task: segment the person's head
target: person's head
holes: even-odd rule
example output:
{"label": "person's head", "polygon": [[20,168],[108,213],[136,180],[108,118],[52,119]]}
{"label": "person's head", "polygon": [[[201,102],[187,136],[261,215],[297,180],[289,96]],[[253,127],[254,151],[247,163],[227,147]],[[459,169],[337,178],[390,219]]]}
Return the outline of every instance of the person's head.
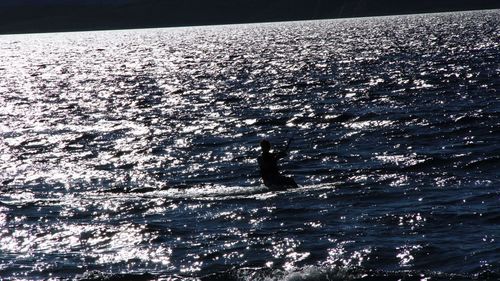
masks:
{"label": "person's head", "polygon": [[268,140],[264,139],[260,142],[260,145],[263,152],[267,153],[269,152],[271,148],[271,144]]}

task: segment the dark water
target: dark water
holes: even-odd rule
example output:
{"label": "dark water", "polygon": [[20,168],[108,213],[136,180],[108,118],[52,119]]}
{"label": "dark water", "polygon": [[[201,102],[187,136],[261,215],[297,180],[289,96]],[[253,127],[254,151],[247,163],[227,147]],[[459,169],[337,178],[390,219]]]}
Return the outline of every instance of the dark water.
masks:
{"label": "dark water", "polygon": [[[500,276],[500,129],[500,10],[461,13],[286,23],[165,29],[8,36],[0,36],[0,278],[17,280],[49,279],[276,280],[498,280]],[[290,156],[281,163],[284,172],[295,177],[302,189],[270,193],[261,185],[257,168],[258,142],[266,136],[278,147],[293,136]]]}

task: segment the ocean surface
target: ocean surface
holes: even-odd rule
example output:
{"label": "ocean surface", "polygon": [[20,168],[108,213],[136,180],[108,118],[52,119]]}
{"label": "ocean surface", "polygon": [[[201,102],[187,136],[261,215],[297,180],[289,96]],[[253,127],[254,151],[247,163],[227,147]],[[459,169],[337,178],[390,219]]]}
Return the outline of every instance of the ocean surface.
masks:
{"label": "ocean surface", "polygon": [[[290,280],[500,280],[500,10],[472,12],[224,26],[0,36],[0,279],[4,280]],[[279,163],[284,174],[294,177],[302,188],[274,193],[262,185],[256,159],[260,152],[259,141],[267,137],[278,151],[292,138],[289,156]]]}

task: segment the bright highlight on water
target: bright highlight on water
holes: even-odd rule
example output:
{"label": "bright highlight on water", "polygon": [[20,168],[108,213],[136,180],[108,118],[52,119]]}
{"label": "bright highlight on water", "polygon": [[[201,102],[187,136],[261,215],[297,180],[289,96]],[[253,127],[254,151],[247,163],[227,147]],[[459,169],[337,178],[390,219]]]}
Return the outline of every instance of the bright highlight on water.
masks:
{"label": "bright highlight on water", "polygon": [[[1,36],[0,45],[0,279],[23,280],[104,280],[147,279],[174,280],[498,280],[500,276],[500,190],[499,167],[500,14],[498,10],[460,13],[209,27]],[[260,140],[268,139],[278,151],[293,137],[287,156],[278,162],[281,175],[293,178],[301,188],[273,192],[264,186],[259,171]]]}

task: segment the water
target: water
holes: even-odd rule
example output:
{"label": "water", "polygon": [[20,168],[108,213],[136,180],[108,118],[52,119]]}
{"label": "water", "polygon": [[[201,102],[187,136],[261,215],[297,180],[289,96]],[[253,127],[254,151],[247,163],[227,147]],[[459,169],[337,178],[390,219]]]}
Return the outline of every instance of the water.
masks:
{"label": "water", "polygon": [[[461,13],[207,27],[4,36],[0,37],[0,152],[0,277],[13,280],[30,279],[120,280],[124,279],[201,280],[497,280],[500,275],[500,189],[499,168],[500,10]],[[268,137],[277,149],[293,136],[290,156],[281,162],[281,168],[303,187],[296,190],[270,193],[261,185],[256,162],[260,139]]]}

